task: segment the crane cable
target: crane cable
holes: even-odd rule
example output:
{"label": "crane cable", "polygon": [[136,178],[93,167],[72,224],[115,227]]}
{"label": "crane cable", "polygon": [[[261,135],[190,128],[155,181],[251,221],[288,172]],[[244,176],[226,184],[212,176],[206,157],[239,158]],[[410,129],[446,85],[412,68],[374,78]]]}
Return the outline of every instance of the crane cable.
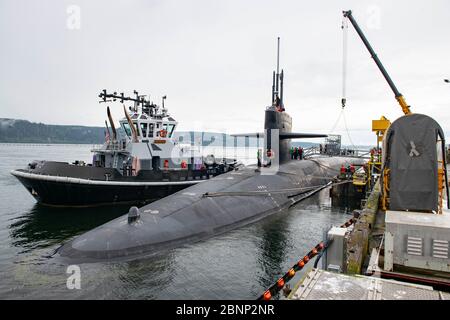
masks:
{"label": "crane cable", "polygon": [[347,133],[347,135],[351,145],[352,145],[353,149],[356,149],[356,147],[353,142],[350,135],[347,124],[345,116],[345,113],[342,111],[344,123],[345,129]]}
{"label": "crane cable", "polygon": [[345,116],[346,94],[347,70],[347,65],[348,47],[347,43],[348,33],[348,18],[343,17],[341,28],[343,32],[343,44],[342,49],[343,47],[342,74],[342,90],[341,107],[342,105],[341,111],[339,115],[330,132],[333,133],[340,121],[341,117],[343,118],[344,125],[347,136],[353,148],[356,149],[356,148],[351,138],[350,133],[348,129],[347,122]]}
{"label": "crane cable", "polygon": [[347,44],[348,26],[348,22],[347,18],[343,17],[341,28],[343,32],[343,51],[342,72],[342,100],[341,98],[342,109],[344,109],[346,102],[346,90],[347,68],[347,55],[348,57],[347,50]]}
{"label": "crane cable", "polygon": [[341,104],[342,108],[340,113],[330,132],[333,132],[336,128],[344,112],[345,107],[346,103],[346,81],[347,75],[346,77],[347,71],[347,42],[348,26],[348,22],[346,18],[344,17],[342,21],[341,30],[342,28],[343,34],[343,43],[342,50],[343,48],[342,58],[343,56],[342,65],[342,93]]}

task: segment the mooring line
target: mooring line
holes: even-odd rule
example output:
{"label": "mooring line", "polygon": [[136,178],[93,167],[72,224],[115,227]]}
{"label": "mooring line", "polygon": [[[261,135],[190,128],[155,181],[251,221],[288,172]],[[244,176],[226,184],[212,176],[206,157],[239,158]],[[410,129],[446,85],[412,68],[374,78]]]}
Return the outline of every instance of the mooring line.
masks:
{"label": "mooring line", "polygon": [[[296,272],[304,268],[304,267],[312,258],[320,253],[323,253],[331,242],[332,241],[328,240],[318,244],[312,249],[300,260],[294,265],[280,278],[261,295],[256,300],[269,300],[277,293],[284,288],[285,284],[293,278]],[[346,228],[353,224],[357,220],[354,217],[349,220],[340,226],[342,228]]]}
{"label": "mooring line", "polygon": [[[340,181],[342,182],[330,183],[325,184],[306,187],[292,188],[273,190],[246,191],[238,192],[240,191],[232,192],[207,192],[203,194],[203,197],[211,197],[232,196],[256,196],[254,195],[262,196],[266,195],[270,193],[275,194],[292,192],[299,191],[303,191],[305,192],[319,188],[343,184],[352,182],[350,180]],[[294,195],[290,195],[287,197],[293,197],[299,194],[295,194]]]}

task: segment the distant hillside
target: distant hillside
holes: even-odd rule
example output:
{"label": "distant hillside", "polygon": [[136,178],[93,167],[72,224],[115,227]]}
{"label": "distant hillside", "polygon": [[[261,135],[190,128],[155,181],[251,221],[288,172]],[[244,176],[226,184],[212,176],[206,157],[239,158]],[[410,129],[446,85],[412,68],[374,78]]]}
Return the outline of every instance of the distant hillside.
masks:
{"label": "distant hillside", "polygon": [[40,123],[35,123],[24,120],[8,119],[0,118],[0,142],[7,143],[65,143],[69,144],[73,143],[82,144],[96,144],[104,141],[104,129],[100,127],[74,126],[68,125],[48,125]]}
{"label": "distant hillside", "polygon": [[[22,120],[0,118],[0,143],[40,143],[63,144],[100,144],[104,142],[105,128],[101,127],[76,126],[68,125],[50,125]],[[181,142],[188,143],[193,138],[197,145],[203,139],[203,146],[222,146],[223,140],[223,133],[206,132],[202,134],[201,132],[185,132],[181,131],[175,133],[173,136]],[[244,137],[239,137],[237,143],[239,147],[249,146],[255,148],[258,144],[255,138],[250,138],[246,140]],[[234,138],[226,134],[226,146],[230,147],[234,147]],[[318,144],[307,142],[296,142],[292,145],[307,147]],[[260,139],[259,146],[263,146],[263,139]],[[119,128],[119,136],[123,134]]]}

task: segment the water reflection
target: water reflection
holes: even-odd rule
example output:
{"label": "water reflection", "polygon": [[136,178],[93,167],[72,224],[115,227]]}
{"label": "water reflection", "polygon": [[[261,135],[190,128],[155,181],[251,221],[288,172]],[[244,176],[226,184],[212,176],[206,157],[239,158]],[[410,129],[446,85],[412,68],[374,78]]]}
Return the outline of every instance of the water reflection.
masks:
{"label": "water reflection", "polygon": [[[66,265],[56,257],[48,258],[47,254],[72,237],[92,229],[127,212],[129,205],[88,208],[56,208],[37,205],[20,183],[8,173],[11,169],[24,166],[34,159],[48,158],[63,161],[83,160],[82,154],[86,154],[86,160],[90,159],[90,146],[51,146],[41,147],[9,146],[0,150],[0,212],[0,239],[2,244],[0,252],[0,298],[53,299],[234,299],[238,298],[255,299],[285,272],[314,245],[323,238],[323,233],[329,226],[342,224],[348,217],[343,209],[332,207],[328,188],[299,203],[295,208],[260,221],[201,242],[190,244],[150,257],[129,262],[81,264],[82,277],[81,290],[68,290],[66,286]],[[222,153],[222,148],[211,147],[208,153]],[[239,149],[240,154],[245,155],[245,149]]]}
{"label": "water reflection", "polygon": [[[301,203],[289,210],[289,212],[277,214],[265,219],[260,225],[260,232],[258,232],[261,240],[258,250],[258,261],[261,265],[263,273],[258,280],[259,284],[264,288],[268,288],[270,286],[292,266],[292,262],[300,258],[323,238],[326,234],[326,232],[333,224],[327,224],[322,214],[325,213],[329,214],[330,222],[334,220],[332,216],[338,217],[346,214],[350,215],[353,210],[360,208],[360,200],[348,199],[339,199],[337,201],[330,198],[328,189],[325,189],[320,192],[302,201]],[[286,257],[289,257],[294,260],[286,266]],[[275,298],[282,298],[280,292]],[[314,218],[315,214],[319,217]]]}
{"label": "water reflection", "polygon": [[[269,217],[261,221],[202,242],[190,244],[149,257],[127,262],[82,264],[82,291],[73,292],[65,288],[66,272],[65,265],[60,265],[57,259],[42,259],[42,254],[72,237],[94,228],[123,214],[129,209],[129,205],[122,205],[91,208],[55,208],[36,204],[24,214],[9,222],[9,230],[14,247],[28,253],[20,255],[20,263],[15,268],[13,281],[4,284],[5,288],[11,288],[18,280],[33,289],[28,292],[29,297],[48,298],[141,299],[194,299],[255,298],[271,285],[315,244],[322,239],[324,231],[332,224],[341,224],[346,218],[342,207],[334,207],[326,189],[305,200],[292,209]],[[18,292],[10,295],[17,296]]]}
{"label": "water reflection", "polygon": [[333,208],[345,213],[351,213],[353,210],[362,208],[361,207],[361,198],[357,198],[346,196],[335,196],[331,197],[331,203]]}
{"label": "water reflection", "polygon": [[115,218],[122,215],[128,211],[130,205],[117,205],[81,208],[71,208],[51,207],[39,204],[35,204],[30,210],[12,221],[15,221],[9,226],[13,245],[23,248],[25,252],[37,248],[42,248],[54,245],[83,232],[90,230]]}
{"label": "water reflection", "polygon": [[173,252],[170,251],[144,259],[125,262],[105,263],[83,264],[80,266],[82,271],[83,279],[83,289],[80,298],[111,299],[157,299],[162,290],[166,290],[168,285],[174,281],[173,278],[177,276],[174,260]]}
{"label": "water reflection", "polygon": [[287,247],[289,247],[291,238],[288,219],[284,219],[280,215],[287,216],[287,212],[284,212],[279,215],[269,217],[261,225],[261,230],[260,234],[261,238],[258,254],[259,255],[258,260],[265,274],[261,279],[265,282],[260,284],[264,286],[271,285],[263,280],[271,279],[283,273],[283,263],[285,260]]}

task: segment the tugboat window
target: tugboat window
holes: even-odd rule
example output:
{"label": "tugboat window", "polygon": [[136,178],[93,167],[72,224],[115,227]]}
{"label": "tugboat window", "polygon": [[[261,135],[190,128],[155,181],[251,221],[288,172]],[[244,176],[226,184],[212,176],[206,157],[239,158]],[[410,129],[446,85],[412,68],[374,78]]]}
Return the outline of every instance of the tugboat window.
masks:
{"label": "tugboat window", "polygon": [[149,132],[148,137],[153,137],[154,135],[154,123],[150,123],[149,126]]}
{"label": "tugboat window", "polygon": [[161,126],[161,123],[157,123],[156,126],[156,130],[157,128],[156,132],[156,136],[159,137],[160,135],[159,131],[161,130],[159,130]]}
{"label": "tugboat window", "polygon": [[172,137],[175,127],[175,125],[173,124],[169,124],[168,127],[169,128],[168,131],[169,135],[168,135],[170,139]]}
{"label": "tugboat window", "polygon": [[143,138],[146,138],[147,136],[147,123],[141,123],[140,126],[141,126],[141,130]]}
{"label": "tugboat window", "polygon": [[127,136],[130,137],[131,137],[131,129],[128,123],[123,123],[122,125]]}

